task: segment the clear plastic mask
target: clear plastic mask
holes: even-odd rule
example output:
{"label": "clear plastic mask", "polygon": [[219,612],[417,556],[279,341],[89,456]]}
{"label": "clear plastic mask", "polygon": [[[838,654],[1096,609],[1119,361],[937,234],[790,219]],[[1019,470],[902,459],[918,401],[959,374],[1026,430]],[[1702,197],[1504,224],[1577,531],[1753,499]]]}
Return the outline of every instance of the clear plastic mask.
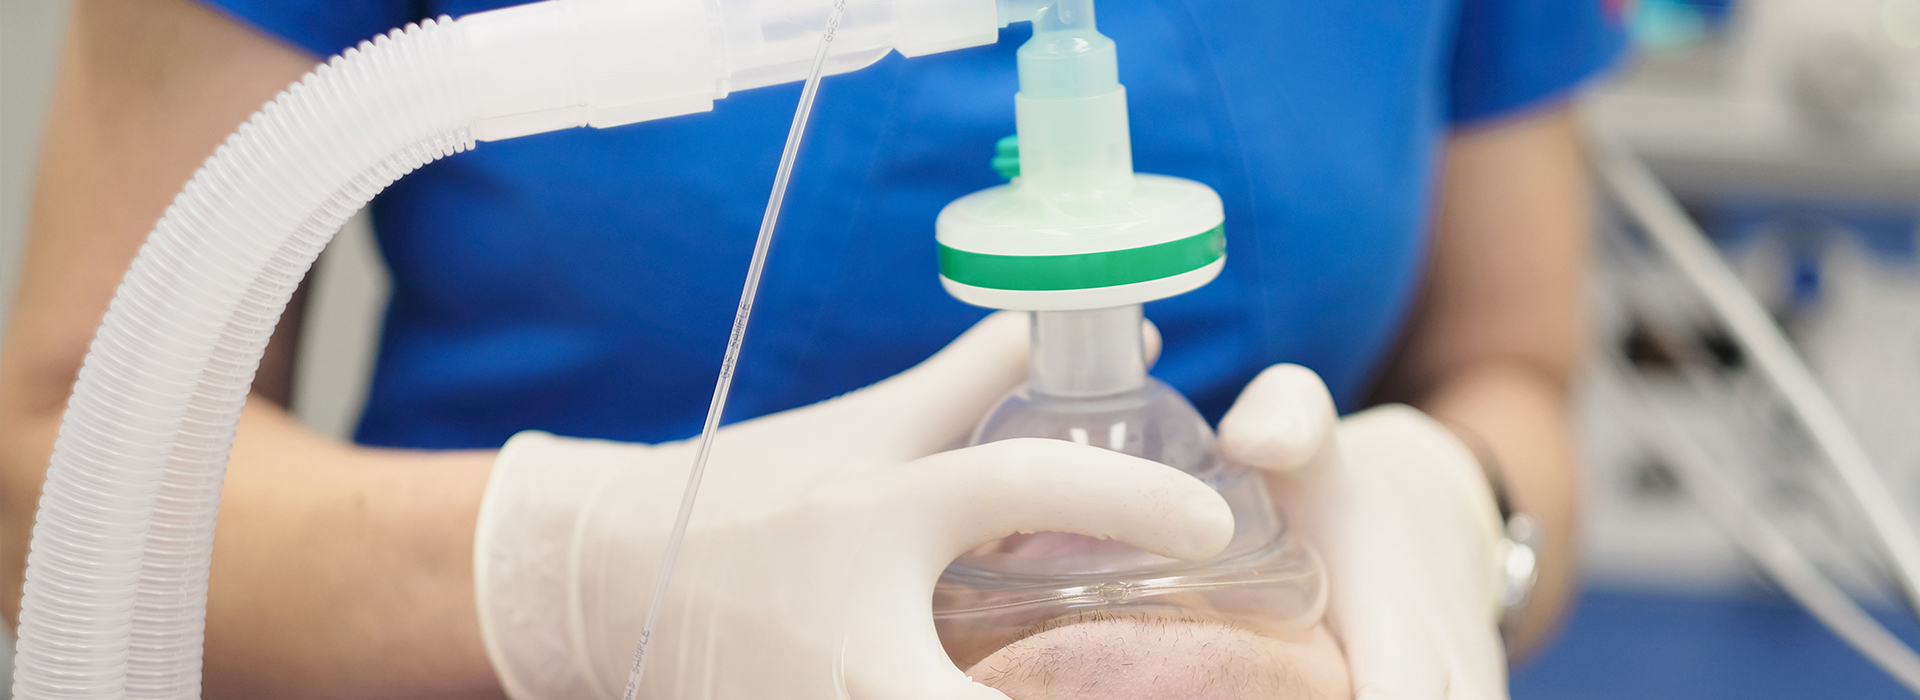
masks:
{"label": "clear plastic mask", "polygon": [[933,603],[936,623],[954,661],[964,668],[1005,645],[1061,621],[1159,608],[1179,617],[1226,620],[1249,627],[1305,630],[1319,621],[1326,602],[1325,572],[1316,554],[1292,536],[1257,470],[1224,459],[1213,430],[1181,394],[1146,374],[1139,305],[1090,311],[1036,312],[1034,322],[1033,366],[1029,382],[1011,393],[976,429],[972,445],[1025,436],[1061,439],[1150,459],[1194,475],[1220,492],[1234,512],[1236,532],[1225,551],[1205,562],[1171,560],[1115,541],[1053,531],[1018,535],[980,546],[955,560],[936,587]]}

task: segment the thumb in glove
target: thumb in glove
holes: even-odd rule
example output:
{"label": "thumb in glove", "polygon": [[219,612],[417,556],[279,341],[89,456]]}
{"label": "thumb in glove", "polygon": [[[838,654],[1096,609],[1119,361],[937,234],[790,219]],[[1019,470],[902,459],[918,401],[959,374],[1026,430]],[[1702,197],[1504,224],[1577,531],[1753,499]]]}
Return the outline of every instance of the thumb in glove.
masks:
{"label": "thumb in glove", "polygon": [[[1001,698],[1001,694],[971,683],[949,660],[934,631],[930,605],[934,583],[949,561],[973,546],[1019,532],[1062,531],[1114,538],[1169,557],[1196,559],[1216,554],[1232,536],[1232,516],[1216,492],[1191,476],[1148,461],[1059,441],[1026,439],[988,444],[831,480],[768,509],[737,511],[718,499],[698,505],[668,597],[643,689],[647,698]],[[635,481],[609,482],[583,526],[585,540],[571,569],[596,572],[585,578],[574,607],[585,612],[580,626],[592,672],[603,697],[619,687],[642,622],[657,551],[648,528],[620,508]]]}
{"label": "thumb in glove", "polygon": [[1365,700],[1436,698],[1475,700],[1506,697],[1505,658],[1497,629],[1500,525],[1491,493],[1471,452],[1438,423],[1410,406],[1377,407],[1340,422],[1324,384],[1309,369],[1279,364],[1256,377],[1221,423],[1222,445],[1229,456],[1267,470],[1270,490],[1300,533],[1317,543],[1329,569],[1329,624],[1345,646],[1355,691]]}

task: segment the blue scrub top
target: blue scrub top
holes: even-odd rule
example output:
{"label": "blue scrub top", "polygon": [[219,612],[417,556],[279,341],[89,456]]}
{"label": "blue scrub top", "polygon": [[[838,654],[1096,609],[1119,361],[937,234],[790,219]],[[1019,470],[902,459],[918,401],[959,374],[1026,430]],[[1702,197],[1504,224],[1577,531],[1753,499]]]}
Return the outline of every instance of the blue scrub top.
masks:
{"label": "blue scrub top", "polygon": [[[1299,362],[1321,373],[1345,408],[1357,406],[1415,300],[1422,275],[1440,147],[1450,130],[1556,101],[1616,59],[1625,41],[1615,13],[1604,0],[1132,0],[1101,5],[1100,26],[1120,47],[1120,78],[1128,88],[1136,170],[1191,178],[1215,187],[1225,199],[1229,257],[1221,277],[1198,291],[1147,306],[1167,341],[1156,371],[1216,420],[1251,376],[1274,362]],[[357,439],[371,445],[431,448],[493,447],[521,429],[652,443],[691,436],[702,419],[798,88],[790,85],[740,92],[716,103],[714,111],[605,130],[577,129],[492,143],[433,164],[397,182],[372,204],[375,227],[394,281],[376,369]],[[933,222],[947,202],[1001,181],[989,165],[996,140],[1014,131],[1015,49],[1031,31],[1024,23],[1003,30],[999,44],[909,60],[893,55],[874,66],[825,81],[762,288],[727,417],[734,420],[809,404],[888,377],[928,356],[986,313],[947,297],[937,280]],[[516,3],[495,0],[202,0],[317,57],[423,16],[464,14]]]}

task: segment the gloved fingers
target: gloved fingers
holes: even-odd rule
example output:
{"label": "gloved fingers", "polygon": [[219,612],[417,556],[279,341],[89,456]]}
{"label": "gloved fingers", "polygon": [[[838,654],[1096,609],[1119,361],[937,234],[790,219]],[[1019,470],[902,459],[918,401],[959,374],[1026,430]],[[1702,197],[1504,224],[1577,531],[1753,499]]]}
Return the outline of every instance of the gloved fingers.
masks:
{"label": "gloved fingers", "polygon": [[899,698],[905,700],[1006,700],[1006,695],[964,677],[940,646],[927,610],[935,578],[951,561],[973,546],[1021,532],[1069,532],[1116,539],[1164,556],[1194,560],[1218,553],[1233,535],[1233,517],[1224,500],[1204,482],[1169,467],[1143,459],[1063,441],[1030,438],[1001,441],[926,457],[897,468],[851,478],[847,495],[856,500],[834,510],[845,514],[862,513],[853,529],[863,533],[860,546],[881,568],[868,576],[898,582],[882,590],[864,591],[860,605],[885,612],[873,634],[861,635],[850,654],[860,662],[847,673],[856,698]]}
{"label": "gloved fingers", "polygon": [[876,696],[883,698],[905,700],[1011,700],[1008,696],[997,690],[977,682],[961,673],[958,681],[916,685],[901,692]]}
{"label": "gloved fingers", "polygon": [[1338,417],[1330,394],[1321,379],[1309,369],[1295,364],[1280,364],[1267,368],[1249,384],[1220,423],[1219,432],[1222,449],[1228,458],[1277,473],[1298,473],[1321,454],[1338,423]]}
{"label": "gloved fingers", "polygon": [[1391,543],[1367,542],[1378,549],[1362,552],[1349,552],[1334,559],[1329,623],[1341,640],[1348,662],[1357,700],[1443,700],[1448,697],[1450,681],[1446,659],[1446,637],[1435,633],[1434,601],[1417,588],[1423,580],[1417,567],[1403,565],[1410,554],[1396,549]]}
{"label": "gloved fingers", "polygon": [[1187,560],[1203,559],[1221,551],[1233,534],[1233,517],[1222,496],[1196,478],[1156,462],[1063,441],[1030,438],[1001,441],[923,458],[902,469],[888,472],[895,494],[919,494],[917,501],[904,504],[904,517],[918,523],[936,560],[927,563],[936,572],[964,551],[980,544],[1020,532],[1059,531],[1116,539],[1157,554]]}
{"label": "gloved fingers", "polygon": [[[936,639],[929,643],[916,644],[898,640],[872,648],[862,655],[859,676],[848,678],[852,700],[1010,700],[1005,694],[974,681],[956,668]],[[926,610],[922,609],[916,613],[903,611],[902,615],[927,616]],[[929,619],[923,634],[934,635]],[[853,669],[847,669],[850,677],[857,672]]]}
{"label": "gloved fingers", "polygon": [[1356,700],[1446,700],[1456,697],[1452,682],[1439,656],[1438,639],[1404,630],[1391,630],[1399,635],[1369,635],[1362,640],[1346,642],[1345,646]]}
{"label": "gloved fingers", "polygon": [[1147,367],[1152,368],[1157,362],[1163,346],[1163,339],[1156,325],[1150,320],[1143,319],[1142,327],[1144,358]]}
{"label": "gloved fingers", "polygon": [[[1028,376],[1031,316],[1024,312],[1002,312],[990,315],[932,357],[898,375],[839,399],[869,421],[869,427],[858,430],[853,439],[868,442],[876,434],[889,436],[888,444],[898,451],[876,457],[884,461],[906,461],[958,446],[985,414]],[[1145,357],[1150,368],[1162,347],[1157,326],[1143,319],[1142,329]]]}
{"label": "gloved fingers", "polygon": [[[794,437],[804,437],[813,454],[832,454],[838,467],[849,468],[904,462],[960,445],[982,416],[1027,376],[1030,315],[1023,312],[1000,312],[988,316],[929,359],[884,381],[824,402],[747,421],[727,428],[715,449],[730,460],[755,461],[756,451],[774,444],[785,450]],[[1157,357],[1161,345],[1159,331],[1151,322],[1143,322],[1143,340],[1149,367]],[[795,457],[805,460],[805,455],[782,454],[792,468]]]}
{"label": "gloved fingers", "polygon": [[1504,677],[1505,665],[1501,663],[1502,674],[1497,677],[1480,677],[1463,669],[1457,669],[1449,676],[1447,700],[1509,700],[1509,693]]}
{"label": "gloved fingers", "polygon": [[1028,316],[1020,312],[1000,312],[988,316],[927,360],[886,380],[821,403],[744,422],[725,430],[726,440],[717,447],[777,444],[789,449],[796,439],[803,439],[810,452],[835,455],[837,462],[899,463],[954,446],[960,442],[991,407],[1024,378],[1027,369]]}

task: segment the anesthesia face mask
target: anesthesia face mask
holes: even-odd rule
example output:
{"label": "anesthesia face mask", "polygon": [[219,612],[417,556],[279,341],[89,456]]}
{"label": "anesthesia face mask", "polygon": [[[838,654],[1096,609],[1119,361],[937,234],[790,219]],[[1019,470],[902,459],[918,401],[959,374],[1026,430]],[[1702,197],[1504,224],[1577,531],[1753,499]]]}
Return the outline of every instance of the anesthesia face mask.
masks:
{"label": "anesthesia face mask", "polygon": [[1166,464],[1197,477],[1221,493],[1235,515],[1235,534],[1227,548],[1210,560],[1197,563],[1164,558],[1116,541],[1058,532],[1021,534],[978,547],[959,558],[944,574],[934,595],[935,620],[952,656],[963,669],[998,649],[1051,624],[1112,614],[1155,612],[1186,618],[1212,619],[1279,633],[1308,629],[1321,619],[1326,599],[1325,571],[1315,553],[1292,535],[1270,498],[1259,470],[1224,459],[1213,431],[1183,395],[1146,373],[1140,305],[1093,310],[1035,312],[1033,322],[1032,370],[1028,383],[1014,391],[978,425],[973,444],[1020,437],[1055,438],[1112,450]]}
{"label": "anesthesia face mask", "polygon": [[978,306],[1033,311],[1031,378],[981,421],[972,444],[1026,436],[1067,440],[1157,461],[1197,477],[1223,494],[1235,514],[1236,533],[1226,551],[1200,564],[1167,559],[1113,541],[1055,532],[1022,534],[982,546],[963,555],[946,571],[934,595],[935,620],[953,658],[962,668],[1050,623],[1159,609],[1182,617],[1224,620],[1258,629],[1303,630],[1319,622],[1326,603],[1326,576],[1317,555],[1292,536],[1257,470],[1224,459],[1213,431],[1188,400],[1148,374],[1142,336],[1142,303],[1191,291],[1215,278],[1225,263],[1223,206],[1213,189],[1194,181],[1132,172],[1124,88],[1117,81],[1114,43],[1095,29],[1090,1],[1064,0],[1048,5],[1033,20],[1036,34],[1018,52],[1021,91],[1016,97],[1017,138],[1004,140],[995,165],[1013,181],[957,200],[944,209],[936,222],[943,284],[953,296]]}

